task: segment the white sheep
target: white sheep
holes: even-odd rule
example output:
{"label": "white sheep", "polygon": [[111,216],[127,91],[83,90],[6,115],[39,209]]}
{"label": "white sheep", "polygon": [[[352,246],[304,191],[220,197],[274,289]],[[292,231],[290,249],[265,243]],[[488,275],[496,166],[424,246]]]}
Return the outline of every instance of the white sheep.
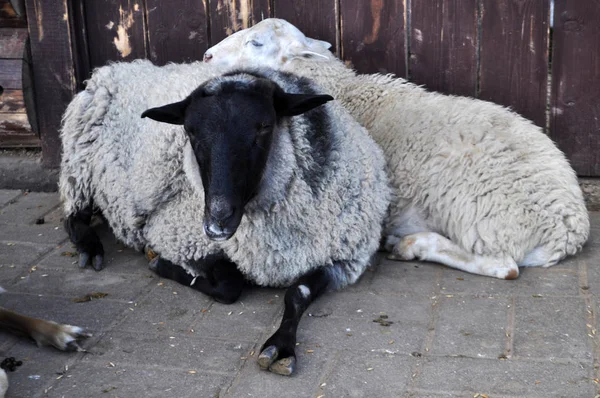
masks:
{"label": "white sheep", "polygon": [[392,208],[383,228],[391,258],[402,260],[420,259],[437,262],[472,273],[510,279],[518,277],[518,266],[550,266],[581,250],[589,235],[589,218],[575,173],[562,153],[539,127],[510,110],[489,102],[431,92],[392,75],[361,75],[348,68],[330,52],[328,43],[308,38],[293,25],[281,19],[267,19],[250,28],[237,32],[208,50],[203,58],[207,63],[225,67],[241,64],[272,67],[310,77],[342,103],[367,130],[384,151],[393,190]]}
{"label": "white sheep", "polygon": [[[308,79],[266,69],[236,72],[209,80],[190,93],[207,75],[198,65],[189,67],[189,77],[173,66],[159,68],[145,62],[115,64],[98,69],[66,110],[62,135],[64,151],[60,182],[69,232],[85,260],[101,258],[102,245],[89,223],[92,204],[102,212],[118,239],[137,249],[149,246],[161,256],[152,265],[160,275],[188,284],[222,302],[233,302],[240,296],[244,279],[263,286],[292,286],[286,293],[286,306],[281,328],[268,340],[258,360],[261,366],[279,374],[291,374],[295,367],[296,327],[308,304],[326,290],[334,290],[355,282],[366,269],[379,242],[390,191],[384,169],[383,153],[358,123],[337,103],[325,104],[333,97],[317,94],[318,90]],[[140,119],[140,115],[169,124]]]}

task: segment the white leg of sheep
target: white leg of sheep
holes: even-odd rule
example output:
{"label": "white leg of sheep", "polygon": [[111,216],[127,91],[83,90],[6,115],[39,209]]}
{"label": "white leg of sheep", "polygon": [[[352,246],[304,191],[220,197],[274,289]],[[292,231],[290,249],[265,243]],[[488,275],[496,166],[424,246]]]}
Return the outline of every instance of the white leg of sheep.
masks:
{"label": "white leg of sheep", "polygon": [[475,274],[490,276],[502,279],[516,279],[520,272],[514,259],[509,256],[497,257],[482,256],[468,252],[446,238],[434,232],[420,232],[399,238],[395,237],[388,238],[388,247],[394,245],[388,258],[394,260],[412,260],[416,259],[440,263],[449,267]]}

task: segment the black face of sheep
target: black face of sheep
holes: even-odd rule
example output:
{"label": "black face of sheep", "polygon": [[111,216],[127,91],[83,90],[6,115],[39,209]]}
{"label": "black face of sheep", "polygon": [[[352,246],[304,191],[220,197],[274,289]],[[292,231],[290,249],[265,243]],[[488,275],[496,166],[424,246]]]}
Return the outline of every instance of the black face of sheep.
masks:
{"label": "black face of sheep", "polygon": [[334,99],[329,95],[288,94],[272,81],[265,79],[253,80],[246,84],[236,81],[218,79],[201,86],[183,101],[147,110],[141,115],[161,122],[183,125],[188,135],[200,169],[205,196],[204,231],[211,240],[227,240],[235,233],[241,221],[245,205],[257,194],[270,152],[273,137],[282,118],[301,114]]}

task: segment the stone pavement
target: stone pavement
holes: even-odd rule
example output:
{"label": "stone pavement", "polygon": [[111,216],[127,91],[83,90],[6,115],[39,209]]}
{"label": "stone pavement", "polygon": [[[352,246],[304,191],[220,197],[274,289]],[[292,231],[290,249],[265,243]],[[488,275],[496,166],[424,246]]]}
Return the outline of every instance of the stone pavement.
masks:
{"label": "stone pavement", "polygon": [[[288,378],[260,371],[256,362],[258,349],[276,328],[282,313],[283,289],[248,288],[236,305],[221,305],[197,292],[151,274],[143,255],[121,246],[105,228],[102,237],[106,250],[107,267],[101,272],[78,270],[72,248],[62,228],[57,194],[0,191],[0,285],[9,291],[0,297],[0,305],[33,316],[83,326],[95,335],[86,345],[90,353],[63,353],[47,347],[39,349],[29,341],[0,332],[0,359],[10,355],[24,361],[22,366],[8,376],[11,384],[7,397],[320,397],[476,397],[595,397],[600,391],[599,345],[600,261],[600,213],[592,213],[593,236],[582,254],[549,269],[525,269],[516,281],[504,281],[462,273],[433,264],[381,261],[355,285],[341,292],[329,294],[313,304],[299,326],[298,373]],[[107,293],[107,297],[77,304],[71,300],[95,292]],[[39,226],[35,223],[41,216],[45,222]]]}

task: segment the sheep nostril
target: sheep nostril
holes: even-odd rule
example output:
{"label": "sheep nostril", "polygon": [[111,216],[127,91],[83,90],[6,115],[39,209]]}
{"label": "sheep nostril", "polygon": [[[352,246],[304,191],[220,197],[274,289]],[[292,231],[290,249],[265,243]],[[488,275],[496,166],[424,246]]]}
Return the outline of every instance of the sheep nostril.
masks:
{"label": "sheep nostril", "polygon": [[208,53],[205,53],[203,58],[204,62],[208,62],[209,61],[213,58],[212,54]]}

